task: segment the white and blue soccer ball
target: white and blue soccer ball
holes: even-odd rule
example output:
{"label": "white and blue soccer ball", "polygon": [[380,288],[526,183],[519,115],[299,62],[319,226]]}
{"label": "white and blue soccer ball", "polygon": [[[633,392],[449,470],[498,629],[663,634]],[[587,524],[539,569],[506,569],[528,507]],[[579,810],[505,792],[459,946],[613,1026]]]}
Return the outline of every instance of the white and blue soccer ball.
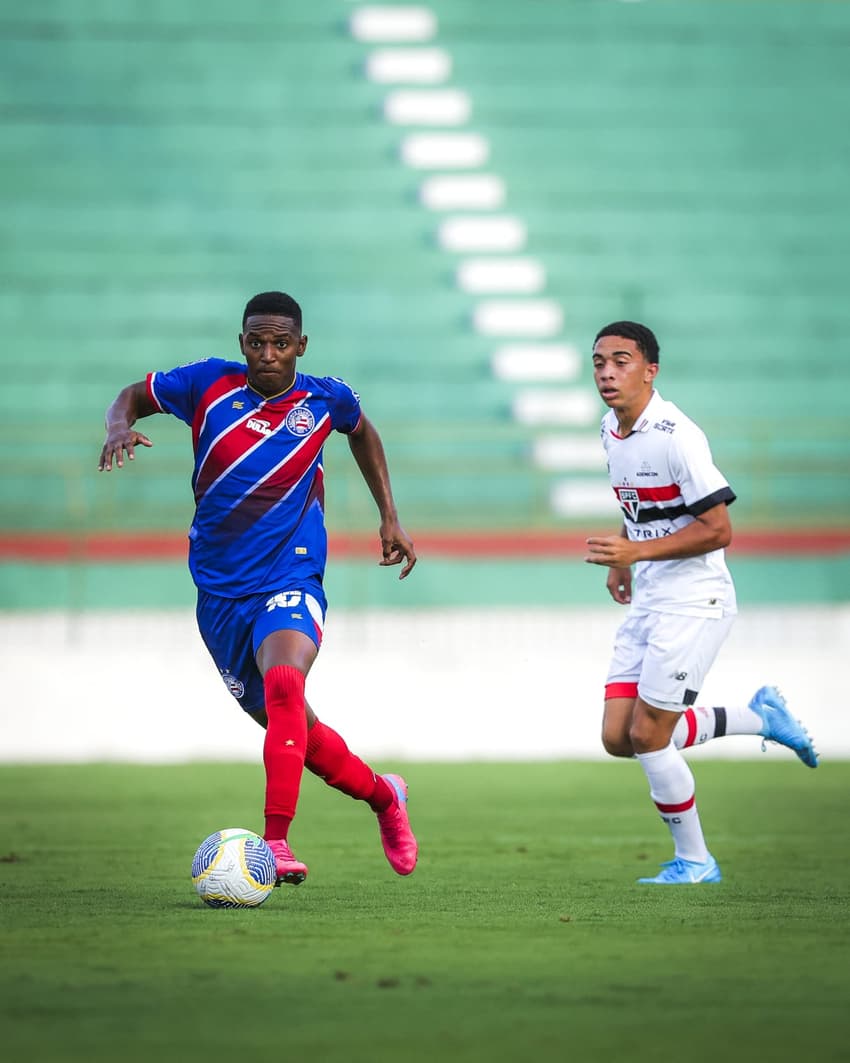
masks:
{"label": "white and blue soccer ball", "polygon": [[238,828],[228,828],[213,833],[203,841],[196,851],[192,864],[192,881],[199,895],[206,904],[215,908],[239,908],[256,907],[262,904],[275,886],[277,875],[274,855],[265,840],[250,830]]}

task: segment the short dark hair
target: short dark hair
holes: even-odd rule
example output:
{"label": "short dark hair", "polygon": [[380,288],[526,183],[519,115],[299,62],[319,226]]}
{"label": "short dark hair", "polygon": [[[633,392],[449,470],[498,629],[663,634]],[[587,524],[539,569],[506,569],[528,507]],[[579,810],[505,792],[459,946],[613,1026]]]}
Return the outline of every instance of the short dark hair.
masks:
{"label": "short dark hair", "polygon": [[251,298],[246,305],[243,315],[242,324],[243,330],[248,318],[253,315],[264,314],[290,318],[294,321],[300,332],[302,325],[302,311],[296,300],[287,294],[277,291],[271,291],[258,294]]}
{"label": "short dark hair", "polygon": [[619,321],[608,324],[597,333],[594,344],[603,336],[617,336],[633,340],[638,348],[649,363],[658,363],[660,350],[658,342],[653,332],[645,325],[630,321]]}

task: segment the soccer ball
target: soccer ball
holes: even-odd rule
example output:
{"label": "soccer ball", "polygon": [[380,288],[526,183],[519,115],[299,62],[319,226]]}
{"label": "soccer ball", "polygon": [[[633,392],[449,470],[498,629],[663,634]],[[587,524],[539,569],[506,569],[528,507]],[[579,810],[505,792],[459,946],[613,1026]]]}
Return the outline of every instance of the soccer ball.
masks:
{"label": "soccer ball", "polygon": [[199,895],[206,904],[215,908],[236,908],[257,907],[264,902],[275,885],[277,876],[275,858],[267,842],[249,829],[229,828],[216,832],[205,839],[195,853],[191,870],[193,883]]}

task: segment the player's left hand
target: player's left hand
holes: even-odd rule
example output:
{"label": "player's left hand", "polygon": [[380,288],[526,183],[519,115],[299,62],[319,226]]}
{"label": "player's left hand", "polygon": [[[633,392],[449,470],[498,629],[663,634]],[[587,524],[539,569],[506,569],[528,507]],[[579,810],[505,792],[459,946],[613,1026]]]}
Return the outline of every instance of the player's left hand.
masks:
{"label": "player's left hand", "polygon": [[591,537],[587,539],[588,553],[583,560],[589,563],[616,568],[628,568],[638,559],[635,544],[620,535],[603,537]]}
{"label": "player's left hand", "polygon": [[398,522],[382,524],[380,531],[383,557],[379,564],[383,566],[390,566],[405,563],[399,575],[399,579],[403,579],[410,573],[417,561],[413,542]]}

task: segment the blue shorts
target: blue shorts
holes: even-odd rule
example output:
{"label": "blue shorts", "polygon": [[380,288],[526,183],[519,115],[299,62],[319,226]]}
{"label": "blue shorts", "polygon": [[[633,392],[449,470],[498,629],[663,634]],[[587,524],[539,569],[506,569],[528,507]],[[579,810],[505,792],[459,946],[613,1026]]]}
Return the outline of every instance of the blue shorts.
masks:
{"label": "blue shorts", "polygon": [[265,708],[264,684],[255,659],[257,648],[270,633],[280,630],[298,630],[309,636],[320,647],[327,604],[321,583],[317,580],[302,580],[276,591],[266,592],[241,598],[224,598],[199,589],[196,614],[199,631],[229,691],[239,702],[244,711],[254,713]]}

